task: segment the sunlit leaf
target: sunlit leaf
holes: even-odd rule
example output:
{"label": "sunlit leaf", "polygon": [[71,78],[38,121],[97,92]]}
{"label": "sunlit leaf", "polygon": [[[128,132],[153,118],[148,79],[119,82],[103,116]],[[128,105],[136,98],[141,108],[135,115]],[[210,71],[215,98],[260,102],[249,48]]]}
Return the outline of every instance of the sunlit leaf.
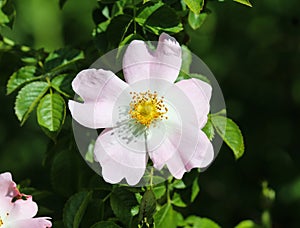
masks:
{"label": "sunlit leaf", "polygon": [[40,82],[32,82],[23,87],[19,92],[16,99],[15,108],[15,112],[18,118],[18,119],[21,123],[22,126],[24,123],[27,119],[29,115],[33,110],[40,100],[44,95],[48,89],[49,87],[48,83],[39,81]]}
{"label": "sunlit leaf", "polygon": [[261,228],[261,227],[251,220],[245,220],[241,222],[236,226],[234,227],[236,228]]}
{"label": "sunlit leaf", "polygon": [[211,220],[207,218],[203,218],[195,216],[189,216],[185,221],[186,226],[185,226],[186,228],[191,227],[191,226],[197,228],[195,227],[207,228],[221,228],[218,224]]}
{"label": "sunlit leaf", "polygon": [[233,0],[233,1],[246,5],[250,7],[252,7],[252,5],[249,0]]}
{"label": "sunlit leaf", "polygon": [[70,198],[67,202],[64,208],[63,217],[63,221],[66,228],[79,228],[81,220],[87,208],[87,207],[92,195],[92,192],[88,192],[84,191],[85,192],[80,192],[70,197]]}
{"label": "sunlit leaf", "polygon": [[184,2],[189,8],[193,13],[198,14],[199,14],[202,9],[204,4],[204,0],[184,0]]}
{"label": "sunlit leaf", "polygon": [[178,219],[178,212],[174,211],[171,204],[169,203],[168,203],[164,205],[155,213],[154,217],[155,227],[158,228],[164,228],[168,227],[169,228],[175,228],[177,227]]}
{"label": "sunlit leaf", "polygon": [[215,135],[215,131],[212,123],[210,117],[209,117],[207,122],[205,126],[202,129],[202,130],[206,135],[210,141],[212,141]]}
{"label": "sunlit leaf", "polygon": [[188,17],[188,21],[190,26],[195,30],[201,27],[201,26],[204,22],[209,13],[204,11],[205,12],[202,12],[198,14],[191,11],[190,10]]}
{"label": "sunlit leaf", "polygon": [[236,159],[238,159],[243,155],[244,151],[244,142],[242,134],[239,128],[236,123],[235,123],[230,119],[220,115],[211,115],[211,120],[213,125],[217,132],[222,138],[224,141],[230,148],[233,152]]}
{"label": "sunlit leaf", "polygon": [[64,99],[58,94],[48,94],[41,99],[37,108],[37,116],[38,122],[40,126],[45,128],[52,132],[56,132],[60,130],[64,122],[65,117],[66,113],[66,105]]}
{"label": "sunlit leaf", "polygon": [[73,79],[73,77],[69,74],[62,74],[57,76],[51,80],[51,87],[53,88],[60,93],[66,97],[71,97],[75,94],[74,93],[72,89],[71,83]]}
{"label": "sunlit leaf", "polygon": [[34,77],[35,72],[36,68],[35,66],[24,66],[17,71],[13,73],[9,80],[7,84],[7,95],[10,94],[23,85],[31,81],[38,79],[38,77]]}

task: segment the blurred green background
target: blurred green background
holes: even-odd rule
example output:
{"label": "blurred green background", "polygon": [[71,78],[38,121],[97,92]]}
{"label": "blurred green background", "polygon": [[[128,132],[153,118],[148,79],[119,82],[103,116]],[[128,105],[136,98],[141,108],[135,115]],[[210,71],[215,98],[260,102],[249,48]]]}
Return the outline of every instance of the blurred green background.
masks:
{"label": "blurred green background", "polygon": [[[253,9],[230,1],[221,2],[215,1],[209,2],[208,6],[212,12],[202,27],[196,31],[186,29],[192,38],[188,47],[209,66],[221,86],[227,106],[228,116],[236,121],[244,134],[246,149],[244,157],[236,162],[230,150],[224,144],[218,157],[211,167],[200,176],[201,191],[197,199],[190,208],[189,213],[211,218],[224,227],[232,227],[243,219],[253,219],[259,222],[263,206],[261,192],[261,183],[266,180],[276,192],[276,199],[271,210],[274,227],[300,227],[300,156],[298,146],[298,139],[300,96],[300,3],[296,0],[283,1],[277,0],[253,1]],[[69,45],[84,49],[93,29],[92,10],[98,5],[96,1],[69,0],[61,11],[56,1],[42,0],[16,0],[15,4],[17,9],[16,21],[13,30],[1,29],[8,37],[21,44],[37,48],[44,48],[49,51]],[[38,188],[50,185],[41,164],[46,150],[48,140],[36,123],[36,118],[32,115],[24,127],[20,127],[13,110],[15,95],[5,97],[5,86],[10,74],[20,66],[12,64],[9,56],[0,56],[1,66],[6,66],[1,69],[0,88],[1,115],[0,126],[0,172],[11,171],[18,182],[28,177],[32,178],[32,185]]]}

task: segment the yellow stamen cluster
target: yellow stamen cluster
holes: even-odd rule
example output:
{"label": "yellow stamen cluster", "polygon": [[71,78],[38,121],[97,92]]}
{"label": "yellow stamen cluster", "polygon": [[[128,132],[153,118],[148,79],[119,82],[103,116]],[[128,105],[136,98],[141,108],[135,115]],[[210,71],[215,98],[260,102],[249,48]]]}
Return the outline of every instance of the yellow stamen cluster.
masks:
{"label": "yellow stamen cluster", "polygon": [[138,93],[134,92],[129,92],[132,96],[132,100],[130,103],[130,109],[129,113],[131,118],[134,119],[138,123],[142,124],[147,127],[149,127],[151,123],[155,121],[163,118],[167,119],[167,117],[164,117],[168,110],[166,106],[164,105],[163,100],[164,97],[159,98],[156,91],[155,90],[153,94],[149,90],[146,92],[142,92]]}
{"label": "yellow stamen cluster", "polygon": [[3,222],[0,216],[0,228],[3,224]]}

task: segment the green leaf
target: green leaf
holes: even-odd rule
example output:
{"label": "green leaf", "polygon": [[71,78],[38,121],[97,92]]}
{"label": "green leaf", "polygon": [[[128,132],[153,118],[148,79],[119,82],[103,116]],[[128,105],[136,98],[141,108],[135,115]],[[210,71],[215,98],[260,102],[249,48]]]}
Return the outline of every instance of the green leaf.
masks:
{"label": "green leaf", "polygon": [[202,9],[204,5],[204,0],[184,0],[184,2],[189,8],[193,13],[198,14],[199,14]]}
{"label": "green leaf", "polygon": [[156,199],[154,194],[152,190],[148,190],[144,193],[140,206],[139,214],[138,219],[139,223],[140,222],[146,221],[148,225],[154,224],[153,223],[153,216],[155,212],[156,208]]}
{"label": "green leaf", "polygon": [[175,33],[177,33],[183,30],[183,26],[180,21],[179,17],[177,15],[175,10],[167,5],[163,5],[151,14],[147,19],[144,25],[147,29],[151,31],[155,34],[158,35],[162,32]]}
{"label": "green leaf", "polygon": [[201,27],[205,20],[208,15],[208,12],[205,12],[205,11],[198,14],[191,11],[190,11],[188,16],[188,20],[189,24],[191,27],[191,28],[195,30]]}
{"label": "green leaf", "polygon": [[14,20],[16,13],[13,2],[11,0],[7,0],[5,1],[1,1],[0,6],[0,26],[5,25],[10,26],[8,27],[12,28]]}
{"label": "green leaf", "polygon": [[195,216],[189,216],[185,221],[186,226],[183,227],[186,228],[192,227],[196,228],[200,227],[203,228],[221,228],[218,224],[211,220],[207,218],[202,218]]}
{"label": "green leaf", "polygon": [[88,192],[84,191],[85,192],[80,192],[70,197],[70,198],[65,205],[63,213],[63,221],[66,228],[78,228],[80,224],[82,218],[87,208],[87,206],[92,196],[92,192]]}
{"label": "green leaf", "polygon": [[39,81],[40,82],[32,82],[23,87],[19,92],[16,99],[15,106],[15,112],[18,118],[18,119],[21,123],[22,126],[27,119],[29,115],[42,97],[45,94],[49,87],[48,83]]}
{"label": "green leaf", "polygon": [[45,71],[48,72],[52,72],[59,73],[63,71],[74,67],[76,62],[84,58],[84,55],[82,51],[77,50],[69,48],[63,48],[50,53],[46,59],[44,65]]}
{"label": "green leaf", "polygon": [[39,125],[47,129],[52,132],[56,132],[60,130],[64,122],[66,113],[66,105],[64,99],[58,94],[48,94],[42,98],[37,108],[37,117]]}
{"label": "green leaf", "polygon": [[260,226],[256,224],[251,220],[243,220],[245,221],[241,221],[237,226],[234,227],[237,228],[260,228]]}
{"label": "green leaf", "polygon": [[115,222],[107,221],[102,221],[100,222],[99,222],[90,227],[91,228],[121,228],[121,227],[114,223]]}
{"label": "green leaf", "polygon": [[169,203],[168,203],[164,205],[155,213],[154,218],[155,227],[158,228],[167,228],[165,227],[171,228],[175,228],[177,227],[178,219],[178,212],[174,211],[171,204]]}
{"label": "green leaf", "polygon": [[210,141],[212,141],[215,135],[215,133],[213,125],[211,121],[210,117],[209,117],[206,124],[202,129],[202,130],[206,135]]}
{"label": "green leaf", "polygon": [[124,14],[123,15],[119,15],[113,18],[107,28],[106,34],[107,32],[107,37],[112,47],[118,47],[123,38],[126,34],[127,31],[129,27],[132,22],[132,17],[128,15]]}
{"label": "green leaf", "polygon": [[243,155],[244,151],[244,142],[242,134],[239,128],[236,123],[234,123],[231,119],[218,115],[215,114],[211,115],[211,120],[213,125],[217,132],[221,137],[224,141],[230,148],[233,152],[236,159],[238,159]]}
{"label": "green leaf", "polygon": [[189,74],[190,70],[190,66],[192,62],[192,54],[188,47],[184,45],[181,45],[182,53],[182,59],[181,72],[186,73],[184,74]]}
{"label": "green leaf", "polygon": [[250,7],[252,7],[252,5],[249,0],[233,0],[233,1],[246,5]]}
{"label": "green leaf", "polygon": [[191,186],[187,186],[182,180],[176,181],[178,182],[174,181],[175,182],[171,185],[176,189],[181,189],[176,191],[175,191],[171,201],[173,205],[180,207],[185,207],[189,204],[193,202],[196,198],[200,190],[198,182],[198,177],[196,177],[193,181]]}
{"label": "green leaf", "polygon": [[26,83],[40,78],[34,76],[36,68],[35,66],[26,66],[21,68],[19,70],[13,73],[9,80],[7,84],[7,92],[6,94],[8,95],[15,91],[15,90],[19,88]]}
{"label": "green leaf", "polygon": [[141,25],[142,26],[144,26],[144,24],[150,15],[151,15],[158,9],[165,4],[161,2],[159,2],[155,4],[147,4],[147,6],[143,8],[141,12],[135,17],[135,21]]}
{"label": "green leaf", "polygon": [[73,97],[74,93],[72,89],[71,82],[72,84],[73,77],[69,74],[63,74],[57,76],[51,80],[51,87],[53,88],[60,93],[66,97],[70,98]]}
{"label": "green leaf", "polygon": [[156,199],[160,199],[166,192],[166,188],[165,183],[161,183],[163,184],[156,185],[153,187],[153,191]]}
{"label": "green leaf", "polygon": [[132,218],[131,211],[137,204],[137,201],[133,193],[129,191],[125,188],[121,187],[121,188],[114,188],[110,197],[110,204],[113,211],[116,216],[124,225],[129,226],[130,223]]}

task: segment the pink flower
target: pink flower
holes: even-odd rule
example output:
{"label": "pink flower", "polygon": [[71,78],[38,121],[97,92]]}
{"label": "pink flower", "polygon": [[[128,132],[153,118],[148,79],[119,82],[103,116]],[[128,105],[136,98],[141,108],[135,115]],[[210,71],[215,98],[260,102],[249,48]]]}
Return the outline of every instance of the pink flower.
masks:
{"label": "pink flower", "polygon": [[15,182],[12,181],[12,177],[8,172],[0,174],[0,228],[43,228],[52,227],[52,223],[46,219],[51,219],[47,217],[32,218],[37,214],[38,208],[37,204],[33,201],[31,196],[28,196],[20,193],[16,186]]}
{"label": "pink flower", "polygon": [[102,168],[102,176],[108,183],[119,183],[124,177],[129,185],[136,185],[144,174],[149,156],[155,168],[160,170],[166,165],[171,174],[176,178],[181,179],[184,173],[196,167],[201,168],[208,166],[214,158],[214,153],[212,145],[208,138],[201,130],[205,126],[210,107],[209,103],[212,89],[210,85],[200,80],[194,79],[183,80],[173,84],[178,76],[181,66],[181,47],[173,37],[164,33],[159,37],[159,41],[155,51],[149,49],[145,42],[136,40],[130,43],[123,58],[123,71],[126,82],[117,77],[113,72],[100,69],[89,69],[81,71],[72,82],[72,86],[75,92],[83,99],[84,103],[69,100],[69,108],[74,119],[82,125],[89,128],[106,128],[98,137],[95,144],[94,153],[95,160],[99,162]]}

